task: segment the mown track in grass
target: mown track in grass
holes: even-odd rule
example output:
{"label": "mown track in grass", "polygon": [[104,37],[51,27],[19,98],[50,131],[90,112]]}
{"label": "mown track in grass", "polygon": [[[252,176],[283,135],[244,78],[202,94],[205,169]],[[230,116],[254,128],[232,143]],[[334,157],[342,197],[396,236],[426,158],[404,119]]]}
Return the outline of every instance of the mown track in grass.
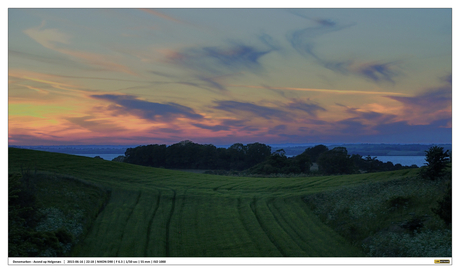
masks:
{"label": "mown track in grass", "polygon": [[98,216],[85,238],[71,253],[76,256],[115,257],[145,256],[150,257],[278,257],[282,256],[299,257],[326,257],[359,256],[363,254],[348,243],[340,236],[321,222],[310,210],[300,198],[306,194],[331,190],[346,185],[355,185],[414,175],[410,171],[373,174],[293,178],[266,178],[228,177],[191,173],[146,167],[68,155],[16,149],[9,149],[9,172],[19,172],[22,166],[29,166],[33,169],[64,174],[80,178],[112,190],[111,196],[105,208]]}

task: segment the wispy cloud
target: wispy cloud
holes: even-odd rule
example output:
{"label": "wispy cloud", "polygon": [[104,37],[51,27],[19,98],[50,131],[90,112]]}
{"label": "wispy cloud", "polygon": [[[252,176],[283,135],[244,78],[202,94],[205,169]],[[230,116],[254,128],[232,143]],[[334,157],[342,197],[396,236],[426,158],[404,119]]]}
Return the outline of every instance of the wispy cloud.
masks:
{"label": "wispy cloud", "polygon": [[251,103],[246,102],[230,101],[214,101],[218,104],[212,108],[232,113],[238,116],[241,115],[250,115],[266,119],[270,119],[289,120],[290,115],[288,112],[278,109],[270,107],[262,106]]}
{"label": "wispy cloud", "polygon": [[226,131],[230,129],[230,127],[229,126],[219,125],[207,125],[203,124],[193,123],[192,125],[197,127],[200,128],[213,131],[213,132],[222,131]]}
{"label": "wispy cloud", "polygon": [[308,88],[285,87],[277,87],[267,86],[261,85],[263,86],[249,85],[237,85],[229,84],[226,86],[238,87],[253,88],[258,89],[281,90],[301,91],[322,92],[335,93],[348,94],[352,94],[375,95],[379,95],[402,96],[407,96],[407,94],[394,92],[375,91],[357,90],[350,90],[330,89]]}
{"label": "wispy cloud", "polygon": [[71,57],[81,63],[88,65],[97,67],[109,71],[115,71],[137,76],[137,74],[124,65],[113,61],[114,57],[113,56],[109,56],[81,51],[71,49],[71,42],[72,36],[57,29],[53,29],[45,28],[45,21],[43,21],[41,25],[24,30],[24,33],[41,45],[46,48],[53,50]]}
{"label": "wispy cloud", "polygon": [[282,48],[279,42],[270,35],[266,33],[264,33],[259,36],[259,40],[265,45],[272,50],[275,51],[281,50]]}
{"label": "wispy cloud", "polygon": [[170,121],[179,117],[182,117],[194,120],[199,120],[203,118],[203,116],[197,113],[191,108],[175,103],[170,102],[168,103],[159,103],[142,100],[135,96],[129,95],[105,94],[101,95],[91,95],[92,98],[108,101],[115,104],[110,105],[108,109],[113,111],[117,115],[121,114],[122,115],[128,114],[140,117],[140,118],[155,121],[159,120],[164,121]]}
{"label": "wispy cloud", "polygon": [[287,128],[286,125],[278,125],[274,127],[269,129],[268,132],[270,134],[277,134],[281,132],[284,132],[286,129]]}
{"label": "wispy cloud", "polygon": [[337,103],[335,104],[342,107],[344,107],[346,112],[352,115],[352,119],[356,120],[358,119],[365,122],[365,123],[374,125],[375,124],[387,123],[395,120],[399,117],[398,116],[393,114],[383,113],[355,108],[354,107],[350,107]]}
{"label": "wispy cloud", "polygon": [[109,133],[123,131],[126,129],[109,122],[101,120],[98,120],[91,116],[84,116],[82,117],[77,117],[67,118],[66,120],[81,127],[86,129],[92,132],[105,133]]}
{"label": "wispy cloud", "polygon": [[170,16],[169,16],[154,9],[141,8],[140,10],[147,13],[164,19],[169,21],[182,24],[186,24],[187,26],[187,23],[185,22]]}
{"label": "wispy cloud", "polygon": [[288,108],[290,109],[299,110],[308,113],[310,116],[315,117],[317,116],[317,112],[320,111],[326,111],[326,109],[314,103],[310,103],[300,100],[293,100],[288,104]]}
{"label": "wispy cloud", "polygon": [[262,68],[260,61],[261,57],[271,52],[273,49],[264,50],[238,43],[234,43],[229,46],[219,47],[197,47],[185,49],[181,51],[171,51],[167,52],[166,59],[169,63],[187,68],[196,71],[205,72],[212,75],[216,75],[244,71],[244,70],[254,72],[260,71]]}
{"label": "wispy cloud", "polygon": [[345,29],[354,25],[353,23],[345,24],[341,24],[334,21],[330,19],[312,19],[297,12],[291,12],[291,13],[307,19],[317,24],[314,26],[305,28],[297,30],[287,34],[286,37],[289,42],[294,49],[300,54],[305,57],[311,57],[316,60],[323,64],[327,62],[314,51],[316,46],[315,41],[316,38],[332,32],[341,31],[339,30]]}
{"label": "wispy cloud", "polygon": [[329,60],[325,57],[318,54],[316,50],[317,46],[315,42],[317,38],[330,33],[340,31],[356,25],[352,23],[345,24],[337,22],[331,19],[321,18],[312,19],[299,13],[299,12],[292,11],[290,12],[315,23],[315,26],[310,27],[294,31],[288,34],[287,38],[291,45],[298,53],[307,58],[313,58],[317,63],[330,70],[344,74],[349,74],[361,76],[376,83],[389,82],[394,84],[394,77],[401,75],[401,72],[396,62],[379,62],[377,61],[365,63],[359,63],[353,60]]}
{"label": "wispy cloud", "polygon": [[390,62],[384,63],[375,62],[359,65],[355,71],[359,75],[360,75],[377,83],[382,82],[387,82],[394,83],[394,77],[401,75],[397,66],[395,62]]}
{"label": "wispy cloud", "polygon": [[421,94],[410,97],[387,96],[387,97],[403,104],[403,110],[406,116],[418,120],[425,121],[425,123],[436,119],[450,117],[451,119],[452,111],[452,89],[451,80],[447,77],[444,85],[436,88],[431,88],[426,90]]}

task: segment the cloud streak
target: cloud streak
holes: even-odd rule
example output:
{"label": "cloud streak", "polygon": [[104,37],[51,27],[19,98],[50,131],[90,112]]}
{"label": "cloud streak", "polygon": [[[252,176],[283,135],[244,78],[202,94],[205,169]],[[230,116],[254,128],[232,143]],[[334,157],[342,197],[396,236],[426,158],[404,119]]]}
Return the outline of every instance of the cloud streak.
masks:
{"label": "cloud streak", "polygon": [[305,112],[311,116],[316,118],[318,110],[319,111],[326,111],[326,109],[313,103],[309,103],[299,100],[294,100],[288,104],[288,108],[290,109],[299,110]]}
{"label": "cloud streak", "polygon": [[92,53],[68,49],[71,45],[70,41],[73,37],[56,29],[46,29],[44,20],[40,26],[31,28],[24,30],[24,33],[32,39],[44,47],[72,57],[82,63],[87,65],[94,66],[110,71],[115,71],[137,76],[137,74],[132,71],[127,67],[113,61],[113,57]]}
{"label": "cloud streak", "polygon": [[431,121],[436,119],[449,117],[451,120],[452,114],[452,88],[451,81],[447,76],[445,85],[435,88],[431,88],[426,90],[421,94],[410,97],[386,96],[389,98],[402,103],[404,112],[406,116],[411,117],[416,120],[421,120],[425,122]]}
{"label": "cloud streak", "polygon": [[360,76],[377,83],[387,82],[391,83],[395,83],[394,78],[401,74],[395,62],[375,62],[359,64],[352,60],[340,61],[331,61],[319,55],[316,51],[317,46],[315,40],[323,35],[343,30],[356,25],[353,23],[345,24],[341,24],[329,19],[322,18],[318,19],[312,19],[297,12],[291,12],[298,16],[305,18],[316,23],[316,26],[306,28],[294,31],[286,35],[287,40],[288,40],[293,48],[301,55],[307,58],[312,58],[324,67],[330,70],[344,74],[352,74]]}
{"label": "cloud streak", "polygon": [[264,50],[242,44],[235,43],[229,46],[221,47],[197,47],[185,49],[182,51],[173,51],[167,53],[166,60],[169,63],[197,71],[205,72],[212,75],[230,73],[244,71],[259,72],[262,68],[260,60],[263,56],[268,54],[273,51],[272,49]]}
{"label": "cloud streak", "polygon": [[94,119],[94,117],[90,116],[86,116],[82,117],[77,117],[67,118],[66,120],[72,123],[88,130],[92,132],[103,133],[109,133],[123,131],[126,129],[121,127],[120,127],[109,122],[99,121]]}
{"label": "cloud streak", "polygon": [[283,87],[272,87],[266,86],[244,85],[236,85],[230,84],[226,86],[236,87],[240,87],[260,89],[279,90],[303,91],[320,92],[332,93],[349,94],[356,94],[371,95],[375,95],[402,96],[407,96],[407,94],[400,93],[394,92],[369,91],[357,90],[350,90],[330,89],[308,88]]}
{"label": "cloud streak", "polygon": [[191,108],[172,102],[163,104],[161,103],[151,102],[139,99],[136,96],[128,95],[102,94],[104,95],[91,95],[92,98],[108,101],[114,103],[107,108],[113,111],[116,115],[123,114],[128,114],[140,117],[140,118],[153,121],[170,121],[177,118],[182,117],[194,120],[200,120],[204,117],[196,112]]}
{"label": "cloud streak", "polygon": [[391,62],[387,63],[379,63],[376,62],[372,63],[364,64],[359,66],[356,72],[360,75],[377,83],[380,82],[387,82],[394,83],[394,77],[400,75],[395,67],[395,63]]}
{"label": "cloud streak", "polygon": [[246,102],[230,101],[214,101],[218,104],[212,108],[232,113],[238,115],[244,114],[245,115],[249,114],[253,116],[261,117],[265,119],[269,119],[290,120],[290,115],[288,112],[274,108],[264,106],[260,106],[255,104]]}
{"label": "cloud streak", "polygon": [[293,13],[299,16],[311,20],[316,23],[316,26],[300,29],[292,32],[286,35],[287,40],[288,40],[293,48],[301,55],[305,57],[311,57],[324,65],[326,61],[315,53],[315,38],[319,37],[332,32],[336,32],[345,29],[354,25],[355,24],[339,24],[335,22],[330,19],[312,19],[295,12]]}

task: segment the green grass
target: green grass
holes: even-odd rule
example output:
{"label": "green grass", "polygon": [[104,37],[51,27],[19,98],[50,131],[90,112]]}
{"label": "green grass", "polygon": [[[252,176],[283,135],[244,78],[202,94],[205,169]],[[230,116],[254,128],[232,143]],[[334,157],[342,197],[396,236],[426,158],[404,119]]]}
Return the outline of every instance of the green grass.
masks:
{"label": "green grass", "polygon": [[[279,178],[233,177],[209,175],[153,168],[70,155],[9,148],[9,173],[20,172],[21,167],[57,175],[71,177],[111,192],[109,200],[102,211],[94,214],[96,218],[82,240],[70,253],[74,256],[97,257],[138,257],[142,256],[169,257],[283,257],[327,257],[366,256],[360,246],[353,245],[343,236],[323,222],[307,205],[301,198],[316,193],[329,192],[344,186],[356,186],[397,179],[414,177],[417,173],[416,169],[379,173],[338,176]],[[77,195],[78,189],[69,188],[69,196]],[[49,194],[50,207],[57,196]],[[56,182],[55,188],[61,186]]]}
{"label": "green grass", "polygon": [[347,186],[333,190],[308,195],[303,198],[317,216],[325,223],[357,246],[361,246],[367,255],[379,257],[385,256],[398,257],[450,257],[452,253],[452,227],[444,222],[433,210],[451,185],[451,180],[449,176],[434,181],[424,180],[419,177],[396,178],[392,180],[359,185],[351,187]]}

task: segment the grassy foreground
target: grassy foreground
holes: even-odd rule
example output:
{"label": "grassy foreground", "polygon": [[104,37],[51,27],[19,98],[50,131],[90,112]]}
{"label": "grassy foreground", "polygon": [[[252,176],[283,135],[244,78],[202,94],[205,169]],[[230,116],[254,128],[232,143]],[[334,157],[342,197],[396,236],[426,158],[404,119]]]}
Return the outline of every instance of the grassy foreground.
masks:
{"label": "grassy foreground", "polygon": [[[324,192],[329,192],[348,186],[359,186],[399,179],[410,179],[416,176],[417,169],[380,173],[338,176],[286,178],[255,178],[216,176],[153,168],[70,155],[9,148],[9,174],[20,173],[21,169],[28,168],[39,173],[52,174],[56,177],[66,177],[99,187],[110,193],[102,211],[96,205],[92,214],[86,214],[91,224],[67,256],[100,257],[139,257],[143,256],[170,257],[361,257],[366,255],[361,246],[354,244],[325,223],[306,203],[303,198]],[[86,197],[75,198],[78,188],[68,187],[68,193],[59,197],[72,203],[84,202]],[[64,210],[61,206],[53,203],[57,196],[44,194],[39,198],[56,210]],[[62,178],[48,182],[48,188],[62,188]]]}

